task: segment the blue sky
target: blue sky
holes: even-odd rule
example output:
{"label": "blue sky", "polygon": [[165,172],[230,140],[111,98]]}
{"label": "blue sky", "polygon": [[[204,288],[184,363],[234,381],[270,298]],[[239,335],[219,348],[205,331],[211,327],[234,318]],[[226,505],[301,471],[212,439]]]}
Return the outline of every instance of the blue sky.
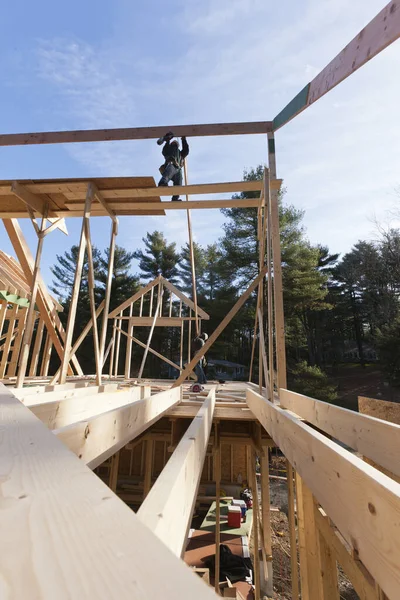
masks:
{"label": "blue sky", "polygon": [[[289,0],[280,3],[264,0],[172,0],[168,3],[152,0],[141,3],[124,0],[53,3],[48,0],[15,1],[3,12],[0,45],[0,132],[8,132],[262,120],[271,120],[296,93],[322,69],[386,3],[380,0]],[[386,223],[389,211],[399,202],[395,191],[400,183],[400,125],[398,114],[400,45],[398,41],[276,134],[278,175],[284,179],[287,201],[306,211],[305,223],[310,241],[328,244],[332,251],[347,252],[358,239],[376,238],[374,219]],[[141,175],[158,177],[160,149],[151,141],[16,148],[0,148],[0,179]],[[191,183],[240,180],[244,170],[267,160],[264,136],[234,138],[195,138],[190,141],[189,174]],[[168,212],[166,217],[122,217],[118,243],[132,250],[140,246],[143,233],[160,228],[169,240],[182,244],[187,240],[186,215]],[[46,238],[43,265],[44,278],[50,283],[49,266],[60,253],[78,241],[80,226],[76,219],[68,220],[69,238],[56,231]],[[215,211],[196,211],[193,215],[194,236],[199,243],[207,244],[221,237],[223,217]],[[106,245],[110,226],[107,219],[92,219],[92,241],[101,247]],[[35,241],[31,224],[25,220],[22,227],[33,250]],[[1,249],[13,253],[4,230],[0,224]]]}

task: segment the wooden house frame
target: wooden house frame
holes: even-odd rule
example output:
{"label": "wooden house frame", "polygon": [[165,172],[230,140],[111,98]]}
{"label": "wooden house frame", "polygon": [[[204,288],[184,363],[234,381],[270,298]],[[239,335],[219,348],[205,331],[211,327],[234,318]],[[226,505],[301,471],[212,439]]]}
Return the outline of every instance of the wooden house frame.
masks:
{"label": "wooden house frame", "polygon": [[[169,192],[155,187],[150,177],[140,182],[129,179],[0,182],[0,213],[31,290],[31,321],[28,317],[22,347],[29,346],[35,303],[56,332],[56,316],[41,283],[39,269],[45,219],[54,219],[50,227],[63,226],[62,218],[83,216],[77,270],[66,332],[58,330],[56,346],[61,362],[56,384],[25,386],[26,352],[21,353],[17,386],[0,386],[0,591],[6,598],[142,599],[162,596],[167,600],[189,598],[205,600],[216,594],[181,561],[206,459],[211,452],[216,499],[220,497],[222,447],[237,444],[244,448],[250,485],[256,490],[256,455],[261,465],[260,495],[254,494],[253,553],[256,600],[272,593],[272,556],[268,449],[275,444],[287,458],[288,516],[291,547],[292,598],[306,600],[339,600],[337,564],[342,567],[362,600],[397,599],[400,593],[400,485],[394,478],[399,476],[400,426],[303,396],[287,390],[278,205],[280,183],[276,172],[274,132],[291,120],[400,36],[400,5],[392,0],[313,81],[308,84],[273,120],[265,122],[0,135],[0,145],[60,143],[157,138],[172,129],[176,135],[199,136],[257,134],[266,136],[269,162],[262,181],[188,185],[173,191],[187,195],[186,203],[163,203],[160,198]],[[102,383],[107,321],[119,317],[109,310],[112,264],[119,215],[156,214],[168,210],[186,210],[191,238],[190,209],[229,207],[258,208],[259,273],[207,341],[201,352],[205,353],[254,291],[258,297],[252,358],[259,352],[259,381],[230,387],[229,393],[212,384],[194,399],[186,382],[200,356],[200,351],[182,370],[176,381]],[[77,341],[72,345],[76,305],[85,248],[91,265],[90,215],[111,217],[109,278],[103,306],[95,307],[92,275],[89,282],[96,361],[96,377],[81,377],[75,356]],[[135,514],[117,494],[123,454],[134,450],[135,443],[145,444],[141,506]],[[26,216],[27,206],[31,217],[42,216],[36,261],[29,254],[15,219]],[[260,196],[250,200],[189,200],[189,195],[256,190]],[[156,480],[152,480],[156,436],[169,443],[171,454]],[[220,502],[215,504],[215,592],[221,595],[219,548],[221,537]],[[107,467],[107,484],[93,470]],[[73,368],[82,381],[66,379]],[[158,427],[166,419],[171,431],[167,432]],[[96,321],[103,308],[101,335]],[[268,300],[264,307],[264,284]]]}

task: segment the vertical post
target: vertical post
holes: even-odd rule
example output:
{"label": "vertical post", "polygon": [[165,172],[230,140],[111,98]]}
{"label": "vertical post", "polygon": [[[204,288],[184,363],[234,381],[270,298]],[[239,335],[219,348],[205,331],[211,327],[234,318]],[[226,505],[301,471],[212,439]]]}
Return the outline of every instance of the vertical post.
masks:
{"label": "vertical post", "polygon": [[295,499],[294,484],[294,478],[293,468],[287,459],[286,464],[287,475],[288,495],[288,523],[289,527],[290,549],[291,573],[292,595],[292,600],[298,600],[299,596],[298,571],[297,546],[296,533],[295,516],[294,503]]}
{"label": "vertical post", "polygon": [[[22,348],[18,368],[18,373],[16,383],[16,387],[20,389],[23,385],[26,373],[30,347],[34,324],[35,306],[37,294],[39,286],[40,274],[40,264],[43,247],[45,226],[47,213],[47,205],[41,221],[40,229],[38,232],[38,241],[32,279],[32,283],[30,303],[28,309],[22,343]],[[36,227],[38,225],[34,222]]]}
{"label": "vertical post", "polygon": [[[187,208],[187,218],[188,228],[189,242],[190,260],[191,266],[192,280],[193,300],[195,307],[195,324],[196,336],[198,336],[200,331],[199,328],[199,324],[197,302],[197,289],[196,282],[195,265],[194,248],[193,244],[192,231],[190,210]],[[185,159],[184,164],[184,173],[185,185],[189,185],[188,182],[187,166],[187,162]],[[186,201],[189,201],[189,195],[186,195]]]}
{"label": "vertical post", "polygon": [[262,448],[261,457],[261,495],[262,517],[263,545],[267,563],[267,572],[263,574],[267,582],[267,588],[266,592],[271,597],[273,593],[272,551],[271,519],[270,504],[269,471],[269,452],[268,448]]}
{"label": "vertical post", "polygon": [[153,453],[154,443],[153,439],[147,439],[145,444],[146,446],[146,450],[144,472],[144,487],[143,500],[145,499],[149,492],[151,488],[152,469],[153,461]]}
{"label": "vertical post", "polygon": [[[272,190],[270,195],[271,199],[270,206],[270,218],[272,242],[273,271],[274,281],[275,330],[276,339],[277,361],[277,385],[278,389],[287,387],[286,362],[283,298],[282,275],[281,254],[280,241],[279,222],[278,191]],[[275,146],[274,134],[271,131],[268,135],[268,145],[269,167],[270,175],[272,179],[276,179],[276,169]]]}
{"label": "vertical post", "polygon": [[[184,334],[184,322],[183,319],[181,323],[180,338],[180,362],[179,364],[181,371],[183,367],[183,354]],[[180,300],[179,311],[179,317],[183,316],[182,315],[182,300]]]}
{"label": "vertical post", "polygon": [[324,598],[322,594],[322,584],[319,567],[319,552],[317,544],[317,529],[315,521],[314,504],[313,495],[300,476],[296,473],[297,506],[298,518],[299,547],[300,561],[301,600],[313,600],[319,598]]}
{"label": "vertical post", "polygon": [[3,328],[6,316],[7,308],[8,304],[7,301],[0,301],[0,337],[2,334]]}
{"label": "vertical post", "polygon": [[118,475],[119,463],[120,451],[117,451],[111,458],[111,464],[109,482],[109,486],[111,490],[115,493],[117,489]]}
{"label": "vertical post", "polygon": [[113,369],[115,352],[116,338],[116,330],[117,322],[115,318],[113,320],[113,326],[112,343],[110,360],[109,371],[109,377],[111,378],[113,375]]}
{"label": "vertical post", "polygon": [[256,472],[256,454],[253,448],[251,450],[251,484],[253,500],[253,536],[254,558],[254,574],[255,596],[255,600],[260,600],[260,570],[259,547],[259,505],[258,490]]}
{"label": "vertical post", "polygon": [[154,291],[154,287],[151,288],[150,297],[150,303],[149,314],[150,318],[152,316],[153,302]]}
{"label": "vertical post", "polygon": [[[122,318],[120,318],[117,322],[118,325],[117,340],[115,358],[115,365],[114,376],[117,377],[118,375],[119,360],[120,346],[121,336],[122,322]],[[123,315],[123,309],[118,316],[122,317]]]}
{"label": "vertical post", "polygon": [[8,322],[8,328],[5,340],[3,346],[3,352],[1,361],[0,366],[0,379],[5,377],[8,361],[8,357],[11,345],[12,340],[14,335],[14,327],[18,312],[18,305],[14,304],[10,314],[7,318]]}
{"label": "vertical post", "polygon": [[220,492],[221,470],[221,449],[220,442],[219,427],[216,422],[214,425],[214,468],[216,491],[216,498],[215,543],[216,552],[215,557],[215,590],[218,595],[220,595],[220,588],[219,584],[220,576]]}
{"label": "vertical post", "polygon": [[110,245],[109,248],[107,280],[106,285],[104,310],[102,319],[102,323],[100,343],[100,357],[101,369],[103,364],[108,321],[108,316],[110,303],[112,284],[116,240],[116,238],[118,231],[118,221],[115,217],[115,220],[112,220]]}
{"label": "vertical post", "polygon": [[153,333],[159,313],[159,309],[161,305],[163,293],[163,286],[161,280],[158,287],[158,296],[156,308],[151,328],[149,334],[148,339],[142,361],[139,371],[138,378],[140,379],[142,376],[145,364],[149,349]]}
{"label": "vertical post", "polygon": [[268,337],[268,349],[269,371],[270,374],[269,379],[270,383],[269,396],[270,401],[274,403],[274,355],[273,332],[274,323],[273,322],[273,288],[271,264],[271,226],[270,211],[271,201],[270,178],[270,171],[265,168],[264,177],[264,194],[266,206],[265,209],[265,218],[267,219],[266,236],[267,264],[267,274],[268,278],[267,283],[267,315]]}
{"label": "vertical post", "polygon": [[31,362],[29,373],[29,376],[35,376],[37,371],[39,356],[41,346],[43,337],[44,325],[44,321],[41,317],[39,319],[37,327],[34,347]]}
{"label": "vertical post", "polygon": [[[130,377],[131,364],[132,346],[132,338],[127,337],[126,341],[127,347],[126,346],[125,369],[125,379],[129,379]],[[131,319],[128,319],[128,328],[127,330],[129,335],[132,336],[133,334],[133,326],[131,323]],[[129,311],[129,317],[132,317],[133,313],[133,303],[130,304]]]}
{"label": "vertical post", "polygon": [[[96,384],[101,386],[101,376],[102,368],[99,341],[97,319],[94,290],[95,290],[95,280],[92,247],[90,229],[90,207],[89,210],[85,211],[84,222],[88,264],[88,283],[91,314],[92,319],[93,337],[95,358],[96,370]],[[88,187],[92,186],[90,183]]]}
{"label": "vertical post", "polygon": [[193,310],[189,309],[189,313],[188,330],[188,364],[190,363],[191,359],[191,329],[192,329],[191,325],[192,321],[191,322],[192,311]]}
{"label": "vertical post", "polygon": [[[94,192],[93,186],[89,183],[88,185],[85,203],[78,254],[70,307],[68,317],[65,338],[64,353],[61,365],[60,384],[64,384],[66,381],[70,355],[72,347],[72,340],[76,316],[77,307],[83,267],[86,246],[85,225],[85,219],[89,218]],[[92,324],[95,325],[95,317]]]}
{"label": "vertical post", "polygon": [[43,355],[42,359],[40,375],[44,377],[46,377],[48,374],[49,365],[53,346],[53,342],[50,336],[48,330],[47,332],[47,336]]}
{"label": "vertical post", "polygon": [[[317,537],[317,547],[319,562],[319,570],[322,588],[321,600],[340,600],[340,596],[338,582],[338,572],[336,559],[325,539],[317,527],[316,535]],[[314,511],[318,511],[318,505],[314,500]]]}
{"label": "vertical post", "polygon": [[[18,359],[20,354],[20,350],[27,317],[27,309],[23,308],[18,311],[18,324],[12,348],[11,360],[9,361],[7,376],[9,377],[13,377],[16,375]],[[29,346],[28,349],[29,352]]]}

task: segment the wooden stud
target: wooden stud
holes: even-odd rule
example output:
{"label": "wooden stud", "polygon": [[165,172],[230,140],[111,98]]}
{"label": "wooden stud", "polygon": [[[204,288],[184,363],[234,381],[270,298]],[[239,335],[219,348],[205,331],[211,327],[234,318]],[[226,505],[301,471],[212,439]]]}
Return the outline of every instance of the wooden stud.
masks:
{"label": "wooden stud", "polygon": [[149,317],[152,317],[153,302],[154,292],[154,287],[151,288],[150,297],[149,313]]}
{"label": "wooden stud", "polygon": [[109,485],[110,489],[114,492],[116,492],[117,488],[118,478],[119,460],[120,456],[120,451],[117,451],[111,458],[111,464],[109,480]]}
{"label": "wooden stud", "polygon": [[[340,596],[338,582],[338,573],[336,559],[334,552],[330,547],[323,536],[319,531],[316,524],[316,517],[314,514],[314,524],[316,528],[317,554],[318,552],[320,578],[321,582],[321,600],[340,600]],[[314,501],[314,512],[318,510],[318,506]]]}
{"label": "wooden stud", "polygon": [[[271,240],[273,263],[273,271],[274,283],[273,287],[274,293],[275,321],[275,327],[277,367],[277,377],[278,389],[287,387],[285,340],[283,297],[282,272],[280,238],[279,217],[278,200],[278,192],[275,190],[270,193],[269,223],[271,228]],[[273,179],[276,175],[276,171],[275,152],[271,152],[271,146],[270,142],[274,142],[274,133],[269,133],[268,138],[269,143],[268,145],[269,151],[268,155],[269,163],[269,174]],[[269,191],[271,188],[271,180],[269,187]]]}
{"label": "wooden stud", "polygon": [[[131,319],[129,319],[128,324],[128,334],[126,341],[127,345],[126,349],[125,366],[125,379],[130,379],[131,368],[132,346],[132,339],[134,326],[132,324]],[[133,304],[131,304],[129,308],[129,317],[132,317],[133,313]],[[126,333],[122,330],[121,331],[122,333]]]}
{"label": "wooden stud", "polygon": [[253,564],[254,568],[255,600],[260,600],[260,570],[259,547],[259,505],[258,490],[256,472],[256,454],[253,448],[251,451],[250,484],[252,489],[253,507],[253,521],[252,526],[253,536],[254,558]]}
{"label": "wooden stud", "polygon": [[291,576],[292,600],[299,600],[299,589],[297,545],[296,533],[295,510],[295,504],[294,475],[292,466],[288,460],[286,460],[288,495],[288,523],[289,527],[290,549]]}
{"label": "wooden stud", "polygon": [[[196,281],[195,262],[193,242],[190,210],[188,208],[187,212],[187,216],[188,234],[189,242],[190,260],[192,279],[192,290],[194,307],[195,319],[195,326],[196,336],[198,336],[200,331],[199,328],[199,324],[197,302],[197,288]],[[185,186],[189,185],[188,181],[187,162],[187,158],[184,161],[184,176]],[[189,202],[190,196],[186,193],[186,202]]]}
{"label": "wooden stud", "polygon": [[151,488],[152,476],[153,459],[154,445],[154,441],[151,439],[147,439],[145,443],[146,445],[145,471],[144,475],[143,500],[145,500]]}
{"label": "wooden stud", "polygon": [[[67,371],[71,349],[79,293],[86,246],[86,237],[85,233],[86,229],[86,221],[90,215],[90,211],[94,193],[94,190],[91,184],[88,184],[87,191],[84,213],[82,224],[75,274],[68,317],[66,332],[64,354],[61,365],[60,382],[62,384],[66,382]],[[92,320],[95,320],[92,314]],[[93,326],[96,324],[93,321]]]}
{"label": "wooden stud", "polygon": [[215,436],[214,434],[214,472],[216,492],[216,503],[215,526],[215,590],[218,595],[220,595],[220,501],[221,493],[220,495],[221,467],[221,449],[220,445],[218,424],[215,422],[214,427]]}
{"label": "wooden stud", "polygon": [[27,315],[27,309],[23,308],[18,311],[18,324],[16,334],[14,338],[13,345],[11,351],[11,358],[8,365],[7,377],[14,377],[17,372],[17,368],[23,336]]}
{"label": "wooden stud", "polygon": [[[120,345],[122,329],[122,322],[121,318],[117,321],[118,323],[117,332],[116,356],[115,354],[115,367],[114,376],[117,377],[118,375],[119,361]],[[119,316],[122,317],[123,311],[122,309]]]}
{"label": "wooden stud", "polygon": [[29,372],[29,376],[31,377],[36,375],[40,351],[43,337],[44,325],[44,320],[40,317],[37,326],[34,346],[32,354],[30,367]]}
{"label": "wooden stud", "polygon": [[269,453],[268,448],[261,450],[260,456],[261,478],[261,499],[263,546],[266,559],[269,564],[266,565],[268,571],[263,573],[266,580],[268,576],[268,591],[271,595],[273,591],[272,570],[272,546],[271,523],[270,500],[269,477]]}
{"label": "wooden stud", "polygon": [[[115,252],[116,240],[118,229],[118,220],[114,219],[112,222],[111,231],[111,236],[109,248],[108,265],[104,305],[104,309],[102,321],[100,344],[100,357],[101,369],[103,369],[104,363],[104,352],[107,333],[108,315],[110,303],[112,284]],[[99,197],[98,192],[95,197]]]}
{"label": "wooden stud", "polygon": [[[193,301],[189,298],[175,286],[170,282],[163,277],[162,278],[164,287],[168,289],[178,297],[178,298],[184,302],[184,304],[193,310],[195,310],[195,305]],[[202,319],[209,320],[210,317],[204,310],[197,306],[198,316]]]}
{"label": "wooden stud", "polygon": [[239,298],[233,307],[228,313],[216,329],[210,336],[202,348],[196,354],[186,367],[174,384],[173,387],[181,385],[182,383],[193,369],[201,357],[205,355],[214,342],[232,319],[258,285],[265,275],[266,271],[266,266],[249,287]]}
{"label": "wooden stud", "polygon": [[[153,287],[158,284],[160,280],[160,275],[153,280],[153,281],[149,282],[146,286],[142,288],[125,301],[118,307],[113,310],[108,316],[110,318],[115,318],[122,315],[123,311],[127,308],[133,303],[140,299]],[[142,307],[143,305],[141,300]],[[139,314],[142,316],[142,313]]]}
{"label": "wooden stud", "polygon": [[5,341],[3,345],[3,349],[2,357],[0,365],[0,379],[5,378],[8,362],[8,357],[10,350],[13,337],[15,332],[14,329],[15,321],[17,317],[19,308],[18,304],[14,304],[8,321],[8,326],[7,335]]}
{"label": "wooden stud", "polygon": [[[144,354],[142,360],[138,375],[138,379],[141,379],[143,372],[148,353],[152,337],[157,319],[162,300],[163,294],[163,286],[161,281],[158,288],[158,296],[157,303],[152,325],[149,334]],[[154,288],[151,289],[152,293]]]}
{"label": "wooden stud", "polygon": [[[269,398],[272,403],[274,400],[274,338],[273,299],[273,285],[271,263],[271,223],[270,212],[271,200],[269,170],[265,169],[264,174],[264,186],[265,210],[265,217],[267,220],[266,241],[267,261],[267,313],[268,335],[268,349],[269,371],[270,388],[269,389]],[[274,159],[270,158],[272,164],[273,160]]]}
{"label": "wooden stud", "polygon": [[46,341],[45,343],[44,350],[41,365],[40,375],[45,377],[46,375],[47,377],[50,362],[53,345],[53,341],[47,329]]}

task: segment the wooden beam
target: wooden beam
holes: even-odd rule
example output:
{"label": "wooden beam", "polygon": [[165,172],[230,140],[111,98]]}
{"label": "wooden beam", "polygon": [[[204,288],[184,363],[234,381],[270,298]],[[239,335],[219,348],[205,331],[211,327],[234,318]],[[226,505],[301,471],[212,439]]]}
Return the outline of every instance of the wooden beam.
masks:
{"label": "wooden beam", "polygon": [[215,574],[214,576],[215,580],[214,585],[216,593],[220,596],[220,537],[221,513],[220,509],[221,493],[221,452],[219,424],[216,422],[214,425],[214,471],[216,495],[215,526]]}
{"label": "wooden beam", "polygon": [[14,395],[23,402],[26,406],[31,407],[35,405],[59,401],[68,400],[72,398],[82,398],[86,396],[101,394],[105,392],[115,392],[117,389],[117,384],[112,383],[99,386],[90,386],[74,387],[68,388],[61,385],[59,390],[57,385],[54,390],[41,393],[31,394],[26,395],[25,392],[26,388],[19,389],[13,388]]}
{"label": "wooden beam", "polygon": [[225,317],[216,329],[210,336],[201,349],[197,353],[189,363],[176,381],[172,387],[179,386],[191,372],[201,357],[204,356],[209,349],[222,332],[243,305],[265,275],[267,268],[265,267],[249,287],[239,298],[233,307]]}
{"label": "wooden beam", "polygon": [[98,466],[113,454],[148,428],[180,401],[180,388],[174,388],[154,395],[141,400],[55,431],[56,436],[67,445],[69,449],[77,455],[92,469]]}
{"label": "wooden beam", "polygon": [[91,393],[91,388],[86,388],[87,394],[82,394],[69,399],[55,400],[29,406],[33,413],[51,430],[58,429],[95,416],[131,403],[141,399],[140,387],[133,387],[129,391],[123,392],[116,392]]}
{"label": "wooden beam", "polygon": [[397,528],[392,524],[400,522],[400,485],[306,424],[290,413],[276,405],[272,404],[248,388],[247,393],[247,402],[252,411],[280,448],[299,474],[333,522],[389,598],[396,597],[400,588],[400,549]]}
{"label": "wooden beam", "polygon": [[52,216],[51,210],[47,215],[47,209],[46,204],[43,199],[39,197],[35,194],[26,189],[23,185],[19,184],[17,181],[13,181],[10,188],[10,192],[16,196],[28,207],[39,214],[41,216]]}
{"label": "wooden beam", "polygon": [[[136,203],[127,201],[109,200],[108,204],[115,211],[127,211],[147,214],[153,212],[158,212],[161,210],[173,211],[177,210],[179,211],[191,209],[200,210],[220,209],[229,208],[242,208],[244,209],[258,207],[260,203],[260,199],[255,198],[251,199],[222,199],[212,200],[208,199],[198,200],[188,200],[185,204],[178,202],[169,203],[169,201],[157,202],[144,202]],[[73,212],[81,209],[84,203],[71,202],[67,202],[66,207]],[[170,196],[175,190],[170,189],[169,193],[161,194]],[[212,193],[210,192],[197,192],[200,193]],[[96,209],[93,216],[96,216]],[[0,217],[3,215],[0,211]],[[19,213],[19,216],[24,216]]]}
{"label": "wooden beam", "polygon": [[276,116],[273,121],[273,130],[277,130],[303,111],[374,57],[392,43],[400,37],[400,9],[397,0],[393,0],[384,7],[335,58]]}
{"label": "wooden beam", "polygon": [[[83,217],[75,271],[73,288],[71,294],[71,298],[66,329],[64,354],[62,358],[60,372],[60,383],[64,384],[66,382],[67,370],[71,355],[72,347],[72,342],[75,323],[82,273],[85,254],[87,245],[86,232],[86,222],[89,217],[94,194],[94,189],[92,185],[88,184],[87,189],[85,205]],[[96,326],[93,310],[92,312],[92,327]]]}
{"label": "wooden beam", "polygon": [[119,461],[120,455],[120,451],[117,451],[111,458],[111,463],[109,481],[109,486],[111,490],[115,493],[117,489],[118,477]]}
{"label": "wooden beam", "polygon": [[387,469],[396,475],[400,477],[400,466],[398,458],[400,454],[400,425],[393,424],[324,402],[287,390],[281,389],[280,394],[281,406],[289,410],[313,425]]}
{"label": "wooden beam", "polygon": [[271,517],[270,504],[269,473],[269,450],[266,448],[260,452],[261,480],[261,503],[262,519],[261,523],[262,533],[262,543],[267,564],[263,567],[267,569],[264,573],[264,578],[267,583],[269,596],[273,593],[272,551]]}
{"label": "wooden beam", "polygon": [[181,557],[186,547],[188,533],[195,504],[212,424],[215,401],[215,388],[212,388],[198,413],[189,427],[137,513],[140,520],[177,556]]}
{"label": "wooden beam", "polygon": [[253,447],[251,450],[250,484],[252,489],[253,507],[253,520],[252,524],[253,530],[253,537],[254,559],[253,563],[254,571],[255,600],[260,600],[260,567],[259,544],[259,498],[256,473],[256,454]]}
{"label": "wooden beam", "polygon": [[273,124],[269,121],[256,122],[183,125],[146,127],[88,130],[62,131],[48,132],[5,134],[0,135],[0,146],[27,145],[38,144],[73,143],[127,140],[157,139],[164,136],[166,132],[171,131],[178,137],[184,136],[191,137],[242,135],[264,134],[271,130]]}
{"label": "wooden beam", "polygon": [[[189,207],[187,210],[187,218],[188,232],[189,246],[190,260],[192,280],[192,292],[194,307],[195,319],[195,323],[196,337],[200,334],[200,325],[198,316],[197,293],[196,277],[195,262],[192,231],[191,216]],[[187,157],[184,161],[184,182],[185,186],[189,185],[188,177],[187,162]],[[190,201],[190,196],[186,193],[186,204]]]}
{"label": "wooden beam", "polygon": [[[7,478],[2,480],[2,509],[0,513],[0,549],[3,589],[9,598],[72,598],[82,600],[106,600],[112,596],[122,600],[139,600],[159,597],[161,580],[163,600],[175,600],[177,593],[176,582],[179,581],[179,594],[192,600],[211,600],[215,595],[143,525],[132,510],[127,506],[94,474],[75,456],[24,406],[0,383],[0,408],[2,425],[1,446],[2,465],[7,465]],[[158,576],[153,575],[156,564]]]}
{"label": "wooden beam", "polygon": [[[318,515],[314,513],[313,522],[316,529],[317,547],[321,585],[322,591],[321,600],[340,600],[340,595],[338,581],[338,570],[335,553],[318,529],[316,520]],[[319,512],[318,506],[314,502],[314,512]]]}

